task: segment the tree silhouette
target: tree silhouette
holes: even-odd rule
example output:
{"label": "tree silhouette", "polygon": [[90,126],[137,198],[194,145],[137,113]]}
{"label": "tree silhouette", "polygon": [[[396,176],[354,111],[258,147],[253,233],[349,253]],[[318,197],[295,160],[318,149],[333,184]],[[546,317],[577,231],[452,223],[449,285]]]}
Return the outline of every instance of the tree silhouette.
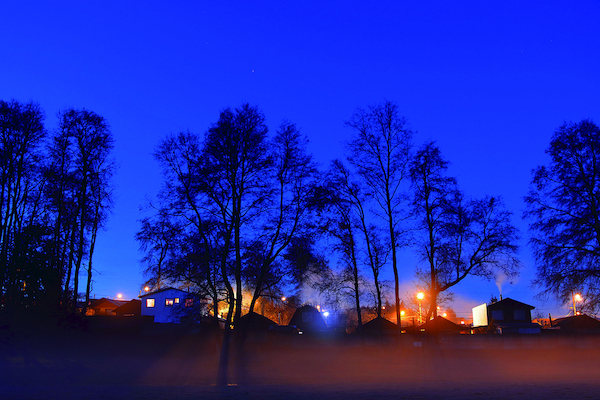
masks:
{"label": "tree silhouette", "polygon": [[404,227],[400,226],[406,212],[403,208],[407,200],[407,196],[403,186],[409,176],[408,165],[410,158],[410,151],[412,144],[412,132],[408,129],[405,119],[398,114],[397,104],[387,101],[379,105],[372,106],[367,109],[359,109],[346,124],[354,130],[355,135],[349,145],[350,155],[349,160],[363,180],[363,184],[368,189],[367,194],[376,201],[378,210],[377,214],[386,225],[387,234],[389,238],[395,287],[395,296],[396,314],[399,330],[401,325],[399,285],[399,269],[397,257],[397,249],[404,245],[403,240]]}
{"label": "tree silhouette", "polygon": [[448,163],[442,156],[438,147],[432,142],[427,142],[416,153],[411,164],[411,174],[414,195],[413,200],[418,232],[416,239],[418,253],[427,263],[427,267],[418,269],[417,275],[427,288],[429,308],[426,319],[437,316],[438,297],[470,275],[490,279],[500,272],[510,277],[516,275],[521,265],[516,256],[518,233],[510,221],[511,213],[505,210],[501,200],[494,197],[465,201],[463,195],[459,190],[455,179],[446,175]]}
{"label": "tree silhouette", "polygon": [[543,288],[545,292],[556,296],[566,303],[572,301],[573,292],[584,292],[585,303],[581,306],[596,310],[600,304],[600,293],[598,289],[600,282],[600,192],[600,128],[590,120],[583,120],[578,123],[566,123],[559,127],[552,138],[546,153],[551,157],[548,166],[540,166],[534,170],[529,192],[525,199],[527,206],[524,216],[530,221],[529,229],[532,235],[530,243],[533,250],[537,266],[537,275],[536,284]]}

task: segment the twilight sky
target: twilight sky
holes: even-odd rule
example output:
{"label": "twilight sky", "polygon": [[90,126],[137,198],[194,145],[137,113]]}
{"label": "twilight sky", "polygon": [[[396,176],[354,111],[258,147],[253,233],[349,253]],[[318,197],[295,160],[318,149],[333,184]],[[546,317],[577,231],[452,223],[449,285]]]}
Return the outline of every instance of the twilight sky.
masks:
{"label": "twilight sky", "polygon": [[[504,295],[535,306],[542,314],[564,315],[568,311],[553,300],[543,302],[535,299],[530,284],[536,270],[527,246],[527,225],[521,218],[532,169],[548,160],[544,154],[554,130],[564,122],[590,118],[600,124],[600,3],[596,1],[560,2],[556,1],[450,2],[410,2],[382,1],[370,6],[365,1],[321,2],[232,1],[224,2],[181,1],[172,3],[153,1],[115,1],[59,2],[23,1],[3,3],[0,15],[0,100],[37,101],[46,113],[46,127],[53,130],[57,124],[56,113],[68,107],[87,108],[107,118],[116,142],[114,154],[118,162],[116,203],[113,214],[96,246],[94,294],[98,297],[137,297],[142,280],[139,249],[134,237],[141,215],[138,208],[157,193],[162,178],[151,154],[163,136],[186,129],[201,134],[218,118],[220,109],[248,102],[262,109],[273,132],[284,118],[296,123],[310,139],[310,150],[323,167],[343,153],[343,143],[352,132],[343,125],[357,108],[392,99],[417,133],[414,142],[436,141],[467,196],[502,195],[523,235],[521,255],[524,266],[520,279],[502,286]],[[498,292],[497,284],[473,279],[456,286],[457,302],[453,305],[459,316],[468,316],[471,307],[487,301]],[[415,261],[408,258],[402,269],[404,297],[410,295]]]}

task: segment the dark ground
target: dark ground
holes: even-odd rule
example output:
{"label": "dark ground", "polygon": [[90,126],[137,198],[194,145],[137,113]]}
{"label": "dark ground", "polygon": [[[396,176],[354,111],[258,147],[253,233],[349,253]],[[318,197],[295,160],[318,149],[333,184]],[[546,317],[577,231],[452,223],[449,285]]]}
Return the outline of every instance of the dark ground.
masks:
{"label": "dark ground", "polygon": [[222,388],[215,386],[218,360],[218,342],[203,333],[154,331],[146,335],[147,329],[115,327],[101,329],[92,326],[87,331],[54,329],[3,331],[0,346],[0,399],[307,399],[392,399],[600,399],[600,336],[477,337],[471,336],[427,338],[403,335],[399,342],[392,338],[382,341],[374,339],[363,343],[345,338],[280,337],[256,336],[249,338],[242,362],[232,366],[229,376],[230,385]]}

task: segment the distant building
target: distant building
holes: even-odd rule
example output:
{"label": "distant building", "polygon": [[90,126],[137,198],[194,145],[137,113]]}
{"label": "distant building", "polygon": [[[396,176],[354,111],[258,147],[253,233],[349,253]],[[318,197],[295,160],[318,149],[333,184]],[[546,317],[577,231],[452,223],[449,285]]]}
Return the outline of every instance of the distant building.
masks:
{"label": "distant building", "polygon": [[136,316],[136,317],[141,315],[141,301],[136,299],[132,299],[114,310],[113,313],[118,316],[122,316],[129,317]]}
{"label": "distant building", "polygon": [[552,324],[553,328],[559,330],[560,332],[575,333],[600,333],[600,321],[590,316],[583,314],[556,319]]}
{"label": "distant building", "polygon": [[460,325],[458,325],[447,319],[441,316],[438,316],[426,322],[419,327],[419,331],[422,332],[432,334],[460,334],[463,329]]}
{"label": "distant building", "polygon": [[305,332],[321,332],[327,330],[327,326],[321,314],[317,309],[313,307],[308,305],[304,305],[296,310],[291,320],[290,319],[289,325],[294,326],[301,330]]}
{"label": "distant building", "polygon": [[361,328],[361,332],[366,335],[398,335],[398,329],[397,325],[390,321],[382,317],[376,317],[368,322],[363,324]]}
{"label": "distant building", "polygon": [[539,334],[541,330],[539,324],[532,323],[531,312],[535,307],[509,298],[504,299],[487,305],[485,303],[472,309],[473,315],[473,328],[488,328],[489,331],[501,334]]}
{"label": "distant building", "polygon": [[115,315],[114,310],[128,302],[123,300],[116,300],[105,298],[100,298],[102,299],[93,300],[90,302],[86,310],[86,316],[111,316]]}
{"label": "distant building", "polygon": [[192,308],[197,306],[198,299],[192,294],[179,289],[169,287],[145,294],[139,296],[141,300],[141,316],[154,316],[154,323],[180,323],[182,317],[186,317],[189,312]]}

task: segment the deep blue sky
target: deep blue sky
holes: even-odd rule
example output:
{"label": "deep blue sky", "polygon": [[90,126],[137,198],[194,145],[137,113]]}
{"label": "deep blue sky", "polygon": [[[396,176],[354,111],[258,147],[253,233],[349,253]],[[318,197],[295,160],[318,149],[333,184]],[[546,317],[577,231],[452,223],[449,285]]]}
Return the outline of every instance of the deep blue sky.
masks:
{"label": "deep blue sky", "polygon": [[[155,195],[160,184],[159,170],[150,153],[165,135],[188,129],[202,134],[223,108],[249,102],[263,111],[272,130],[285,118],[295,122],[311,139],[311,151],[324,166],[343,153],[342,143],[352,133],[343,125],[357,107],[393,99],[416,132],[416,142],[436,140],[467,196],[502,195],[523,233],[523,246],[527,239],[526,224],[520,220],[532,168],[547,161],[544,152],[555,129],[564,122],[590,118],[600,123],[600,3],[596,1],[562,2],[543,1],[513,2],[380,2],[373,6],[364,1],[324,2],[288,2],[240,1],[218,2],[182,1],[170,6],[165,2],[120,2],[114,1],[62,2],[4,2],[0,16],[0,100],[37,101],[46,112],[48,129],[56,126],[56,113],[68,107],[87,108],[106,117],[116,141],[115,154],[120,166],[115,179],[117,187],[115,211],[97,245],[95,296],[137,296],[142,281],[139,250],[134,238],[140,216],[139,206]],[[521,253],[525,267],[519,280],[502,288],[505,295],[536,306],[542,313],[565,314],[567,309],[556,310],[556,301],[539,302],[529,286],[536,270],[525,246]],[[457,287],[456,311],[463,316],[498,292],[495,283],[472,280]],[[403,274],[406,288],[412,284],[414,265],[405,265]]]}

